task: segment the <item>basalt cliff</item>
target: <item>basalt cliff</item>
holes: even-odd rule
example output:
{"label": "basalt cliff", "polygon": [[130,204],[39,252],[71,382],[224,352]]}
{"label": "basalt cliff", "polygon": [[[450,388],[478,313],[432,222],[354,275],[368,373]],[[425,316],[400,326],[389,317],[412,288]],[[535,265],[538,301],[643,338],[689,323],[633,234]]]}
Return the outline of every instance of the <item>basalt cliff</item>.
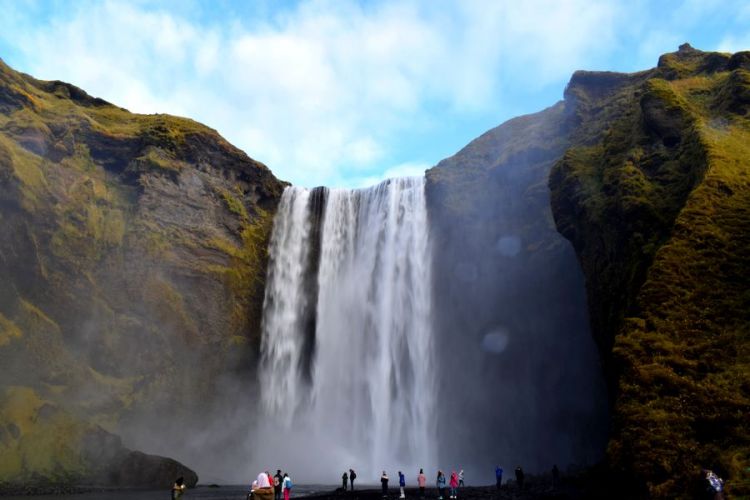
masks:
{"label": "basalt cliff", "polygon": [[[89,95],[68,83],[40,81],[0,64],[0,397],[0,481],[7,483],[62,483],[168,487],[182,469],[178,463],[129,451],[115,435],[148,420],[152,434],[134,440],[163,443],[158,448],[184,456],[182,443],[190,438],[222,393],[221,380],[252,370],[253,348],[258,341],[266,252],[273,213],[283,186],[265,166],[251,159],[212,130],[191,120],[162,115],[137,115]],[[189,471],[183,473],[191,484],[198,479]]]}

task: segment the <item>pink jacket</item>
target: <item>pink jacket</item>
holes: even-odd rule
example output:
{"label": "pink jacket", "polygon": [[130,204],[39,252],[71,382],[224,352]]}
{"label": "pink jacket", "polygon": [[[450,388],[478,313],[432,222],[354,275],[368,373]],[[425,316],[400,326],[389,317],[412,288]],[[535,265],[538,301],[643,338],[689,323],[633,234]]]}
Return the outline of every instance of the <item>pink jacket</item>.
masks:
{"label": "pink jacket", "polygon": [[426,476],[423,474],[419,474],[418,477],[418,486],[421,487],[425,487],[426,485]]}
{"label": "pink jacket", "polygon": [[449,482],[450,487],[454,488],[458,487],[459,484],[458,477],[455,471],[453,472],[452,473],[450,479],[450,484]]}

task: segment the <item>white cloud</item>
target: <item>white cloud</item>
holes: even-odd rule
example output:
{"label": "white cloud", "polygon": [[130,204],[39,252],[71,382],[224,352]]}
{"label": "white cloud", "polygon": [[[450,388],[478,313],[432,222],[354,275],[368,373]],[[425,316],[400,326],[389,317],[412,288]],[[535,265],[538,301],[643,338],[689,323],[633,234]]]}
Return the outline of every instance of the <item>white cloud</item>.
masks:
{"label": "white cloud", "polygon": [[723,38],[717,50],[725,52],[731,52],[746,51],[750,50],[750,33],[745,33],[747,34],[736,36],[738,35],[730,35]]}
{"label": "white cloud", "polygon": [[25,56],[30,73],[42,78],[67,80],[99,96],[137,112],[165,112],[189,116],[210,125],[254,157],[268,164],[279,177],[304,185],[357,183],[371,172],[381,172],[409,158],[395,158],[395,151],[423,126],[436,126],[427,113],[442,109],[440,120],[481,114],[497,100],[504,74],[519,84],[538,88],[566,79],[572,71],[612,45],[616,10],[611,4],[592,4],[587,0],[541,0],[529,2],[433,2],[428,4],[412,1],[369,4],[309,0],[254,25],[208,25],[144,4],[132,4],[111,0],[104,3],[75,3],[45,26],[22,21],[3,25],[5,42],[14,44]]}

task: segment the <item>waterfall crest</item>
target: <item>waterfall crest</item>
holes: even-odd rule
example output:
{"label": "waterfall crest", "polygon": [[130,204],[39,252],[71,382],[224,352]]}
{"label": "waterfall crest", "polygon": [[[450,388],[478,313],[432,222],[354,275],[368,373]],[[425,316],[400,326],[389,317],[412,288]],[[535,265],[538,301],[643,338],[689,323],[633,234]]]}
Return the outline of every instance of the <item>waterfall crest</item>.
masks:
{"label": "waterfall crest", "polygon": [[390,179],[375,187],[359,190],[286,188],[274,224],[263,316],[260,374],[262,413],[283,446],[285,435],[318,453],[287,454],[277,453],[278,459],[314,471],[324,466],[344,470],[350,467],[373,471],[435,466],[437,442],[435,357],[431,323],[432,261],[430,252],[424,178]]}

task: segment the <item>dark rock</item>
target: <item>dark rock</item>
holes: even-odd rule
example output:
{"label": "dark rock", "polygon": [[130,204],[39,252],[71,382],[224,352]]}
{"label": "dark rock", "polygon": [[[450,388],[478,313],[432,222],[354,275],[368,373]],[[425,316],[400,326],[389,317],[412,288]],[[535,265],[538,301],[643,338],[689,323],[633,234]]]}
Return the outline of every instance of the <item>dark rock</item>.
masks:
{"label": "dark rock", "polygon": [[8,431],[10,435],[13,439],[19,439],[21,435],[20,429],[19,429],[17,425],[13,423],[9,423],[7,426]]}
{"label": "dark rock", "polygon": [[183,477],[188,488],[194,488],[199,479],[195,472],[182,464],[172,459],[154,455],[149,455],[135,451],[131,451],[123,456],[121,460],[113,463],[108,467],[106,484],[110,486],[163,489],[168,489],[178,477]]}
{"label": "dark rock", "polygon": [[641,98],[640,105],[646,127],[662,140],[665,146],[672,147],[679,144],[686,121],[685,114],[685,110],[676,106],[670,106],[664,100],[653,94],[647,93]]}

